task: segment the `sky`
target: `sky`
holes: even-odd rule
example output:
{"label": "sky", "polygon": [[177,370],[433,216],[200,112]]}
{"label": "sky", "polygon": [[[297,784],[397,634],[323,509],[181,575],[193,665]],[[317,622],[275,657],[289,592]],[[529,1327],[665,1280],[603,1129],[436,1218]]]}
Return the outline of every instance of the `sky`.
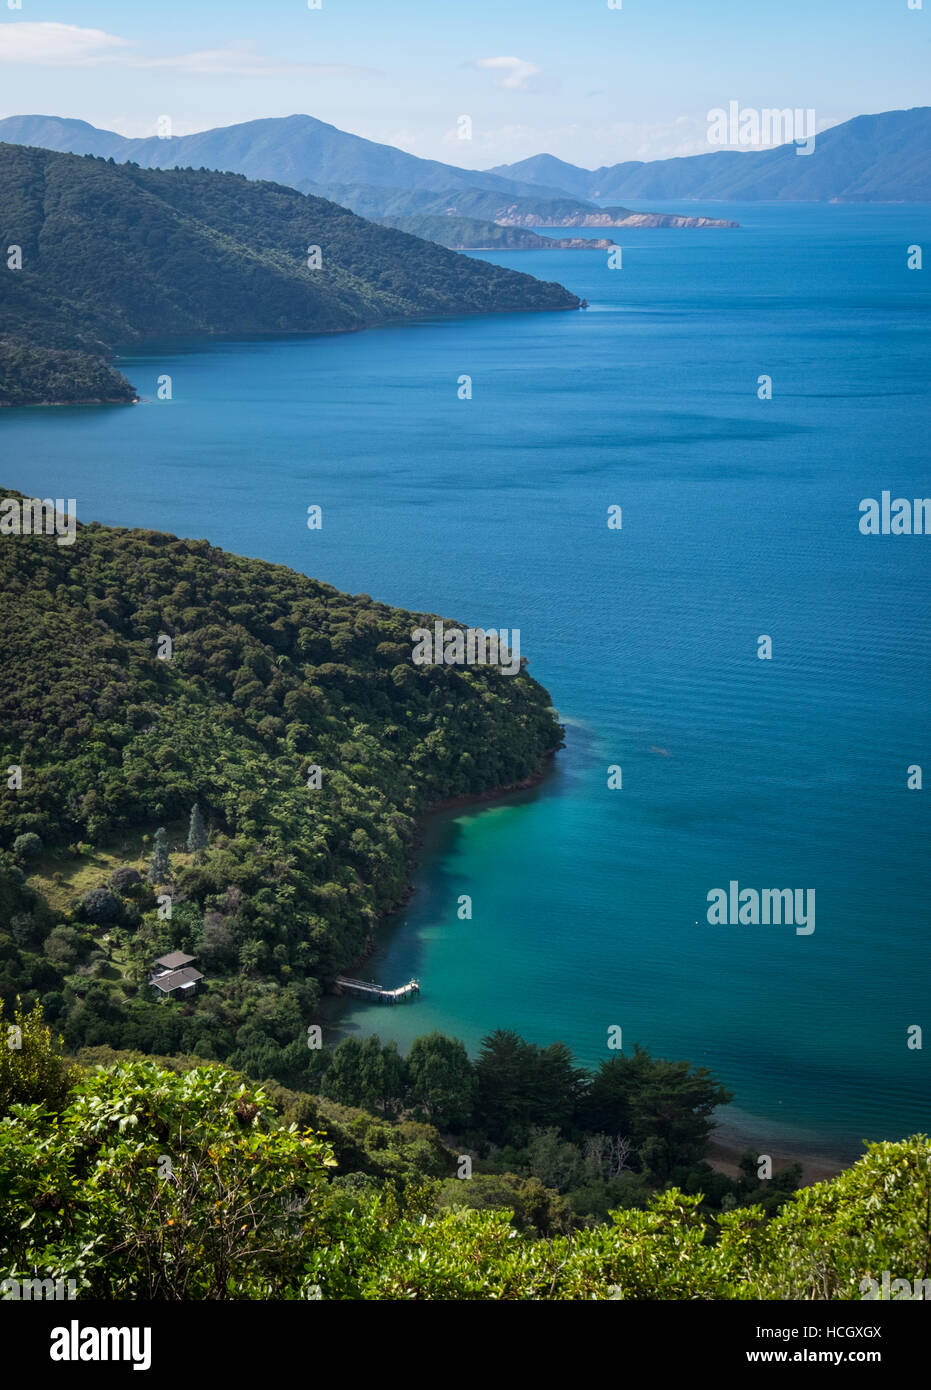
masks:
{"label": "sky", "polygon": [[[737,100],[742,108],[814,109],[818,131],[859,114],[931,104],[931,0],[620,0],[522,0],[319,0],[319,9],[302,0],[110,0],[0,0],[0,115],[39,114],[75,117],[128,136],[153,135],[166,115],[175,135],[265,117],[305,113],[367,138],[463,167],[486,168],[546,152],[584,167],[708,152],[708,112]],[[471,139],[461,139],[462,116],[470,117]]]}

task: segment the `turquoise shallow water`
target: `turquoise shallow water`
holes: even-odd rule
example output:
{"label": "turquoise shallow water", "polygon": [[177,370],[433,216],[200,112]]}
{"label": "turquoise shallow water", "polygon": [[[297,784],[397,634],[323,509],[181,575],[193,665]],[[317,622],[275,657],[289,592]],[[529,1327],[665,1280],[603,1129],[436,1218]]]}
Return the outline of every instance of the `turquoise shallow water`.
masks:
{"label": "turquoise shallow water", "polygon": [[[80,518],[163,528],[292,565],[351,591],[485,625],[521,629],[522,650],[568,724],[568,745],[543,788],[507,803],[438,818],[429,829],[415,894],[368,967],[389,985],[418,973],[425,993],[409,1008],[333,1007],[330,1025],[404,1040],[438,1026],[475,1046],[489,1029],[508,1026],[539,1042],[561,1038],[589,1065],[604,1057],[609,1025],[656,1052],[710,1065],[734,1090],[736,1118],[760,1140],[853,1154],[863,1139],[930,1127],[931,947],[928,919],[928,791],[906,790],[906,766],[918,762],[929,777],[929,537],[861,537],[857,503],[869,495],[929,496],[929,274],[906,270],[906,247],[931,241],[931,207],[669,206],[742,221],[739,232],[623,232],[624,270],[608,271],[604,253],[557,251],[487,257],[565,284],[591,301],[588,312],[421,323],[334,338],[154,347],[127,359],[126,370],[146,398],[140,407],[7,411],[0,422],[4,482],[31,492],[77,497]],[[817,929],[708,926],[705,894],[734,878],[743,886],[815,888]],[[920,1023],[929,1037],[922,1052],[906,1048],[906,1029]],[[324,530],[306,530],[307,504],[324,505]],[[160,373],[172,374],[174,400],[154,400]],[[757,660],[757,636],[773,636],[774,660]],[[623,531],[607,530],[607,507],[623,506]],[[623,766],[623,791],[606,788],[610,763]],[[457,400],[457,377],[473,376],[473,400]],[[458,895],[473,897],[473,920],[457,920]],[[773,376],[774,400],[757,399],[757,378]]]}

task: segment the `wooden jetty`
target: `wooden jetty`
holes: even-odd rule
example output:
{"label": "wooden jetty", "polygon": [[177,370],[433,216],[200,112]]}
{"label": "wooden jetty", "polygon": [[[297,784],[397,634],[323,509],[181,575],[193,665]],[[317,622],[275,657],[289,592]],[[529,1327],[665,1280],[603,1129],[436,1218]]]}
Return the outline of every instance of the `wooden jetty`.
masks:
{"label": "wooden jetty", "polygon": [[339,976],[335,982],[340,992],[353,994],[373,1002],[393,1004],[400,1002],[408,1002],[420,993],[420,982],[415,978],[394,990],[387,989],[374,982]]}

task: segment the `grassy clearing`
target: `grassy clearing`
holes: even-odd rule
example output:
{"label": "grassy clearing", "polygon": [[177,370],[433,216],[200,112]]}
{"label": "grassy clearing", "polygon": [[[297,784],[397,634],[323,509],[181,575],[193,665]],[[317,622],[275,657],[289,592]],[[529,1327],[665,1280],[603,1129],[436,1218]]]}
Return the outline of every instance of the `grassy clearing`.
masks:
{"label": "grassy clearing", "polygon": [[[111,874],[119,867],[133,867],[145,876],[151,851],[152,834],[140,830],[125,832],[103,847],[87,846],[83,853],[76,855],[63,850],[49,851],[37,857],[28,875],[28,882],[46,898],[53,911],[67,917],[76,901],[94,888],[106,885]],[[173,864],[179,866],[190,864],[193,857],[186,849],[178,851],[175,847],[184,843],[187,832],[187,822],[178,821],[166,825]]]}

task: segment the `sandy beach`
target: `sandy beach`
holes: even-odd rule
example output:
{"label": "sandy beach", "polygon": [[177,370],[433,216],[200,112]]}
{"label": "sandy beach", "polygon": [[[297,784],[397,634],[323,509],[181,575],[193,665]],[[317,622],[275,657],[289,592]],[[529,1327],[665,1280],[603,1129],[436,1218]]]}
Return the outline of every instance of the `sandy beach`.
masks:
{"label": "sandy beach", "polygon": [[714,1170],[733,1178],[741,1177],[739,1161],[742,1154],[750,1148],[768,1153],[772,1160],[774,1175],[795,1163],[802,1165],[802,1183],[807,1186],[834,1177],[850,1166],[851,1161],[827,1155],[792,1151],[783,1147],[763,1149],[761,1145],[748,1140],[739,1142],[730,1136],[720,1136],[709,1143],[707,1161]]}

